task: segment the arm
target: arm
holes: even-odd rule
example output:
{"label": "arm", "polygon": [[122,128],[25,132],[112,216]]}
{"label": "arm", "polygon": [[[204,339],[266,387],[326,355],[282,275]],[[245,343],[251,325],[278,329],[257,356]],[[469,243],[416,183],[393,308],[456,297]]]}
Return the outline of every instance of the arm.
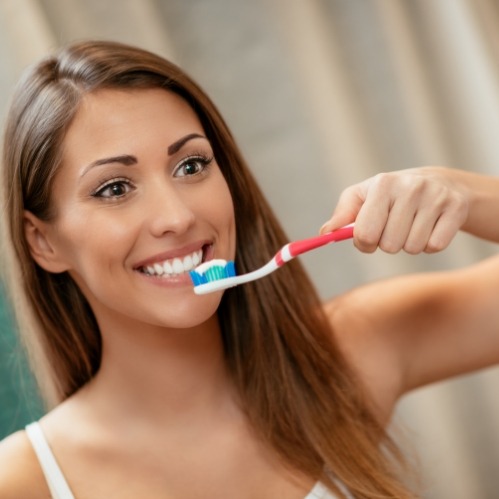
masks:
{"label": "arm", "polygon": [[[499,256],[465,269],[451,272],[413,275],[371,284],[352,291],[326,305],[326,310],[341,346],[373,396],[384,417],[388,417],[397,398],[413,388],[449,377],[499,363]],[[342,195],[333,216],[322,230],[327,231],[355,220],[355,243],[359,249],[370,252],[378,248],[393,252],[403,249],[411,253],[438,251],[446,247],[460,228],[486,239],[499,242],[499,225],[496,220],[499,212],[499,179],[435,166],[375,176],[346,190]]]}
{"label": "arm", "polygon": [[340,345],[382,410],[389,415],[397,398],[412,389],[453,376],[473,371],[499,363],[499,257],[494,257],[476,265],[456,271],[405,276],[360,287],[330,302],[326,307],[327,312]]}

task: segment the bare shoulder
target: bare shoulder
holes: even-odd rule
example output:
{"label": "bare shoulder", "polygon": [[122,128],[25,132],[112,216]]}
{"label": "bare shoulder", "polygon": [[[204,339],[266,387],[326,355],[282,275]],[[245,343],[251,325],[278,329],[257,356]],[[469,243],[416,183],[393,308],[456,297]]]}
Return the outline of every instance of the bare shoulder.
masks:
{"label": "bare shoulder", "polygon": [[33,449],[24,431],[19,431],[0,441],[0,497],[3,499],[18,499],[21,497],[27,499],[47,499],[50,495],[44,477]]}

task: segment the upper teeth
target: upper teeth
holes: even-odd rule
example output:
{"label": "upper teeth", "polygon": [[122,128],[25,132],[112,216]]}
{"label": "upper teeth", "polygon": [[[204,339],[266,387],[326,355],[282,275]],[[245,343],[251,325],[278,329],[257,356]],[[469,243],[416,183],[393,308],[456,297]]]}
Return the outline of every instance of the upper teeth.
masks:
{"label": "upper teeth", "polygon": [[196,267],[202,260],[203,250],[198,250],[182,258],[175,258],[156,263],[152,265],[147,265],[145,268],[146,273],[150,275],[164,275],[168,276],[179,275],[189,271]]}

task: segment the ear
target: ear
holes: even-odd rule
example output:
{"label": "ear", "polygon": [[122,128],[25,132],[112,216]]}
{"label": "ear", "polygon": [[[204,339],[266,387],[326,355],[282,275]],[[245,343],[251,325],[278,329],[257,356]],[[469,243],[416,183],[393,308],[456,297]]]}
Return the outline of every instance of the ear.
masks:
{"label": "ear", "polygon": [[30,250],[31,255],[38,265],[48,272],[57,273],[63,272],[69,269],[68,265],[64,260],[60,258],[56,246],[52,240],[51,227],[48,223],[41,220],[30,212],[25,210],[23,219],[25,236]]}

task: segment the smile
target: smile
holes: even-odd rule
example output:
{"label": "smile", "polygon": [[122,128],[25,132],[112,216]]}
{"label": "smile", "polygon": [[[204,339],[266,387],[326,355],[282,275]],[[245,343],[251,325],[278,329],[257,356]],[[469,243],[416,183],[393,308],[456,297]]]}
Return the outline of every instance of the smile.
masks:
{"label": "smile", "polygon": [[158,262],[141,268],[140,270],[147,275],[154,276],[162,276],[167,277],[180,275],[190,271],[201,263],[203,259],[203,250],[201,249],[181,258],[179,257],[166,260],[162,262]]}

